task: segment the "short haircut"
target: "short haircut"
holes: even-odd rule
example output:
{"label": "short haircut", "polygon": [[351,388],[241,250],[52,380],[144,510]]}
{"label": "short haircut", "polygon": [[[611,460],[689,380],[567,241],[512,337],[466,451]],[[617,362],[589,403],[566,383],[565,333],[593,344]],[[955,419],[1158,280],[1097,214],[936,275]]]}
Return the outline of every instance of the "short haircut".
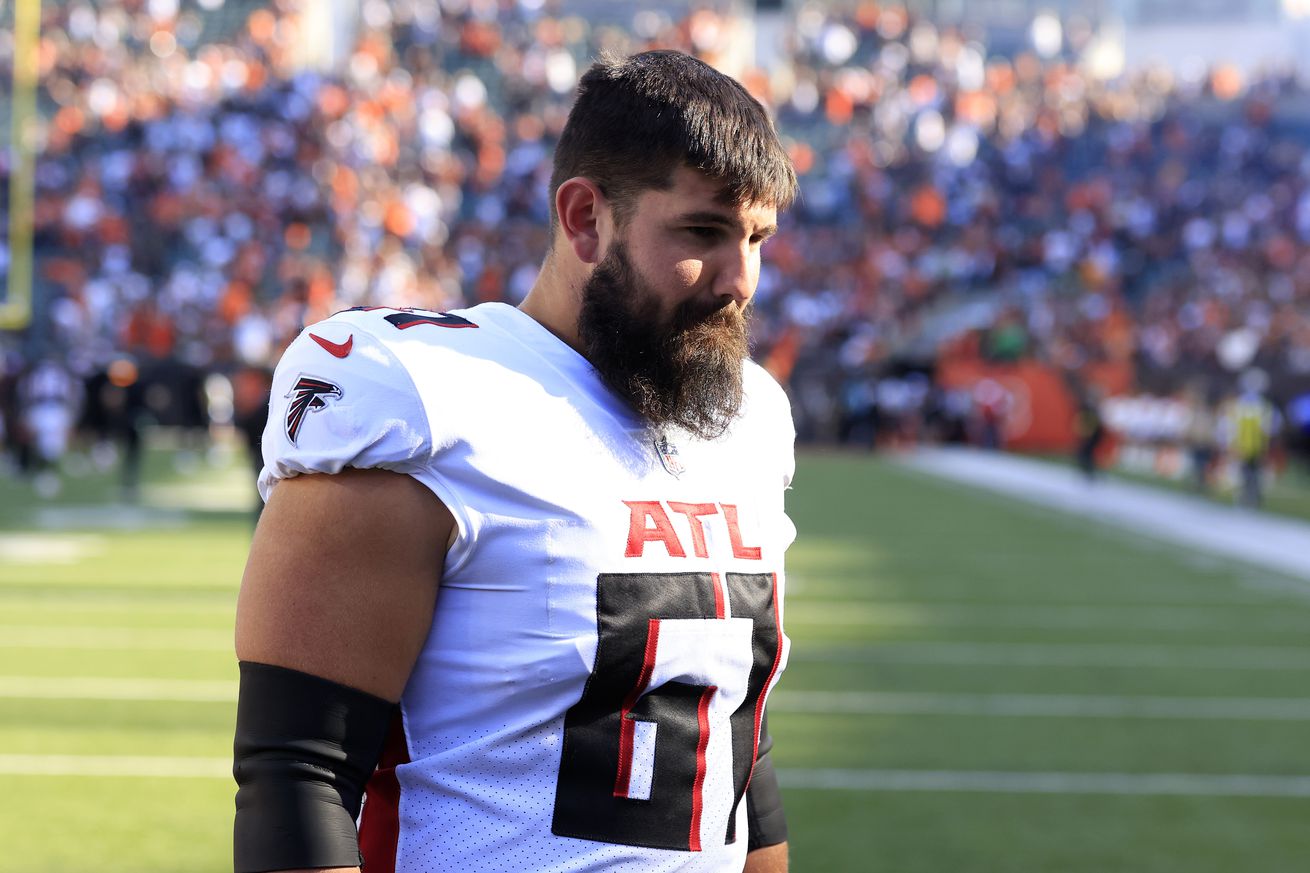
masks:
{"label": "short haircut", "polygon": [[723,184],[721,199],[730,204],[759,203],[785,210],[797,196],[796,174],[764,107],[735,80],[695,58],[672,50],[655,50],[623,58],[603,54],[581,78],[576,99],[556,149],[551,180],[552,228],[559,220],[552,206],[560,184],[578,175],[594,181],[612,205],[620,225],[627,220],[635,197],[645,190],[671,188],[676,168],[688,166]]}

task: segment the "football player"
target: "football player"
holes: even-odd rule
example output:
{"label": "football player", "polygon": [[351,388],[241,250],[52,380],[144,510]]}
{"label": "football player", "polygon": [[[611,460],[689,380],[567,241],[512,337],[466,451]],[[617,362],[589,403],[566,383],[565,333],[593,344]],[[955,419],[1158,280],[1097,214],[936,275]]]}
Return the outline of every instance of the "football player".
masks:
{"label": "football player", "polygon": [[796,177],[764,109],[737,82],[686,54],[657,51],[599,61],[585,74],[554,158],[552,244],[532,290],[519,308],[493,302],[450,313],[370,308],[342,312],[303,331],[275,372],[260,488],[266,500],[242,584],[235,631],[241,678],[235,745],[237,872],[364,867],[368,871],[784,871],[787,865],[785,821],[770,757],[764,705],[788,658],[783,629],[783,554],[795,535],[782,503],[793,472],[793,431],[788,401],[779,386],[747,357],[747,309],[758,280],[761,249],[796,192]]}

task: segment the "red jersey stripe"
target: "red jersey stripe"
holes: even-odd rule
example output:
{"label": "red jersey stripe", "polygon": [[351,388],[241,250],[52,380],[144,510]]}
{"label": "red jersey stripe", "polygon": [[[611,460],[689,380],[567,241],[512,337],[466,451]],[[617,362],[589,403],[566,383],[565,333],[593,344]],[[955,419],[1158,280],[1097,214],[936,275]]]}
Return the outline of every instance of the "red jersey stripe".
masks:
{"label": "red jersey stripe", "polygon": [[410,761],[401,713],[397,707],[392,720],[379,764],[367,783],[359,834],[360,851],[364,859],[364,868],[371,873],[395,873],[399,834],[399,805],[401,790],[395,770],[396,766]]}

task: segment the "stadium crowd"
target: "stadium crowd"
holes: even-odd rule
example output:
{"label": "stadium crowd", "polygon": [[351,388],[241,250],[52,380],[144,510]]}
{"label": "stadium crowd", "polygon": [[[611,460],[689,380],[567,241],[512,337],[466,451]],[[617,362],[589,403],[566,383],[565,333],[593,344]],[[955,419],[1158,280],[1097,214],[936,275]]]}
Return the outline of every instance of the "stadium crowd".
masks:
{"label": "stadium crowd", "polygon": [[[300,65],[304,23],[293,0],[103,0],[44,5],[39,54],[43,134],[36,168],[35,265],[47,325],[40,345],[1,334],[0,409],[8,445],[31,466],[47,451],[33,435],[33,380],[57,367],[83,389],[53,392],[95,433],[133,435],[145,420],[203,427],[205,374],[224,373],[233,385],[233,417],[257,430],[263,374],[302,325],[344,307],[367,304],[443,309],[489,300],[519,301],[531,284],[547,239],[549,159],[579,71],[597,51],[676,47],[728,65],[750,33],[744,21],[710,9],[622,13],[583,15],[548,0],[363,0],[356,42],[339,70],[321,74]],[[1290,75],[1248,81],[1226,68],[1186,81],[1158,71],[1104,82],[1073,61],[1092,35],[1074,26],[1053,55],[990,53],[981,34],[915,19],[895,5],[798,6],[781,63],[737,73],[773,111],[802,180],[802,197],[767,250],[756,302],[755,353],[792,391],[804,438],[855,438],[932,423],[939,438],[978,438],[986,404],[934,383],[933,364],[942,355],[1047,363],[1081,388],[1102,363],[1131,365],[1140,390],[1167,396],[1202,381],[1213,394],[1232,388],[1237,370],[1260,367],[1277,402],[1289,404],[1310,379],[1310,123],[1294,116],[1307,93]]]}

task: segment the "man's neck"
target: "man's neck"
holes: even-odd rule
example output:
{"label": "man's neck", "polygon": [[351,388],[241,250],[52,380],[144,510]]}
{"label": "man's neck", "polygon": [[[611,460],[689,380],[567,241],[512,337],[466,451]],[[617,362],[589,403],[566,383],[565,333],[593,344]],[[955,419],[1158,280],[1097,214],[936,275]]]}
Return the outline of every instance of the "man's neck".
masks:
{"label": "man's neck", "polygon": [[565,343],[581,353],[581,345],[578,333],[578,318],[581,301],[582,277],[572,277],[559,267],[560,259],[551,254],[546,259],[530,291],[518,307]]}

